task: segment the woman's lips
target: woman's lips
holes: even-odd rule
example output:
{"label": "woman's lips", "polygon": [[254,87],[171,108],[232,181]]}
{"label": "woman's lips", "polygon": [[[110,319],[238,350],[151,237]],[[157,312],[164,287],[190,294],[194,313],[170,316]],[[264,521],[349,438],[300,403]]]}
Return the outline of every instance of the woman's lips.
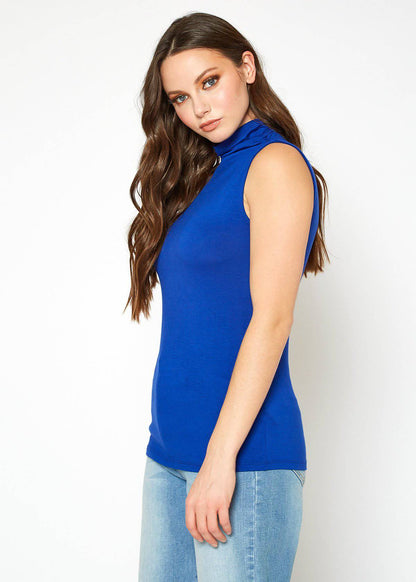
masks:
{"label": "woman's lips", "polygon": [[215,129],[219,124],[221,120],[221,119],[218,120],[213,122],[208,125],[203,126],[201,129],[204,131],[211,131]]}

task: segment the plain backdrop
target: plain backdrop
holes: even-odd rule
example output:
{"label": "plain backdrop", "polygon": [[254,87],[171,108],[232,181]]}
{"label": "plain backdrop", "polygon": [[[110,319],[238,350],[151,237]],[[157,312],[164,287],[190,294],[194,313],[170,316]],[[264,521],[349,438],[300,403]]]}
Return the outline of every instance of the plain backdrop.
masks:
{"label": "plain backdrop", "polygon": [[305,153],[327,180],[330,194],[326,220],[326,241],[331,260],[323,274],[301,279],[290,343],[291,378],[302,412],[307,448],[308,467],[304,489],[304,516],[292,578],[293,582],[409,582],[414,580],[415,374],[415,226],[414,145],[415,128],[414,33],[415,7],[411,1],[329,1],[187,2],[91,0],[20,2],[2,1],[1,36],[1,179],[0,246],[1,250],[0,551],[0,578],[5,582],[132,582],[137,581],[142,483],[150,415],[151,383],[160,339],[161,299],[159,286],[155,289],[151,319],[131,322],[129,309],[123,314],[130,287],[126,233],[136,213],[128,193],[144,142],[137,97],[158,39],[174,19],[192,11],[210,12],[228,20],[250,39],[262,60],[267,79],[294,116],[303,134]]}

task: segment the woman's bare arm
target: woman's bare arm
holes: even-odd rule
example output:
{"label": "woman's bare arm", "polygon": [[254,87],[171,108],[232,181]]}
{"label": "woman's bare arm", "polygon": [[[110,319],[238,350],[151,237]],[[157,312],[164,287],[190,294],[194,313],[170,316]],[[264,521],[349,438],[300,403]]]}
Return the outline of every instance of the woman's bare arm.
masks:
{"label": "woman's bare arm", "polygon": [[271,143],[261,150],[252,161],[245,185],[245,199],[249,207],[250,225],[250,289],[253,307],[253,314],[241,344],[225,399],[207,449],[207,455],[220,459],[235,459],[263,403],[269,389],[291,329],[296,298],[301,278],[310,226],[314,199],[313,181],[308,167],[300,152],[290,145],[279,143]]}

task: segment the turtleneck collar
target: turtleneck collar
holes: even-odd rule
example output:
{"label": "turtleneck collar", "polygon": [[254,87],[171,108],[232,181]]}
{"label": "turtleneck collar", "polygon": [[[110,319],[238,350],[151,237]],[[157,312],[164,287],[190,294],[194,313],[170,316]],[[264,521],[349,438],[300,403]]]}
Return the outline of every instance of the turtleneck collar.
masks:
{"label": "turtleneck collar", "polygon": [[222,156],[227,154],[239,148],[237,148],[238,145],[245,141],[249,134],[265,126],[264,122],[257,118],[255,118],[245,123],[237,128],[229,137],[222,141],[217,143],[213,143],[214,149],[218,156]]}

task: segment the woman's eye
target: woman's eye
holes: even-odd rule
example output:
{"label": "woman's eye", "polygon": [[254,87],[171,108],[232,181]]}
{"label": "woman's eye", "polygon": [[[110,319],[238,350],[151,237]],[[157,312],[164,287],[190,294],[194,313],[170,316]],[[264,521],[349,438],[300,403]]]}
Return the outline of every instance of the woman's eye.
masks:
{"label": "woman's eye", "polygon": [[184,101],[178,101],[180,102],[176,101],[181,97],[185,97],[186,96],[180,95],[178,96],[172,100],[172,104],[173,103],[179,104],[183,102]]}
{"label": "woman's eye", "polygon": [[[208,78],[205,82],[204,80],[203,86],[204,85],[210,81],[214,80],[216,82],[218,78],[217,76],[216,76]],[[208,86],[213,86],[213,84],[211,85]],[[217,83],[213,83],[215,84]]]}
{"label": "woman's eye", "polygon": [[[203,82],[203,86],[204,86],[211,81],[216,81],[213,83],[208,85],[208,87],[211,87],[215,85],[218,79],[218,76],[212,76],[214,77],[210,77]],[[178,95],[178,96],[171,100],[170,99],[171,104],[175,104],[179,105],[185,101],[183,100],[179,100],[181,97],[186,98],[186,96],[184,95]]]}

